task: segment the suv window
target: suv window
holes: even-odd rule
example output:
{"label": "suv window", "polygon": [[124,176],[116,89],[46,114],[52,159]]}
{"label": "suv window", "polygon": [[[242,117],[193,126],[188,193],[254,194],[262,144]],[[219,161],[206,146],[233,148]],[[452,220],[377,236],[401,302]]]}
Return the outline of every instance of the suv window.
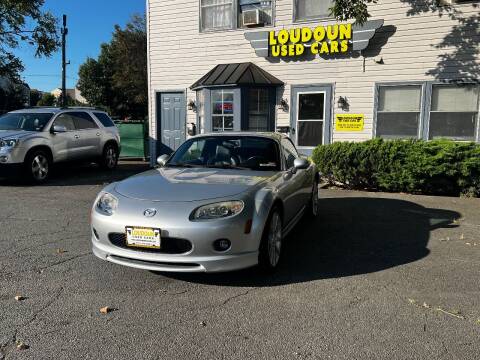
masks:
{"label": "suv window", "polygon": [[73,118],[76,130],[90,129],[94,129],[98,128],[98,126],[93,119],[88,113],[82,112],[73,112],[68,114]]}
{"label": "suv window", "polygon": [[75,130],[73,119],[68,113],[62,113],[64,114],[60,114],[55,120],[53,126],[58,125],[63,126],[69,131]]}
{"label": "suv window", "polygon": [[104,127],[114,127],[115,125],[114,123],[109,116],[105,113],[95,112],[94,114]]}
{"label": "suv window", "polygon": [[287,169],[293,168],[295,159],[299,157],[298,153],[295,147],[291,141],[292,140],[286,139],[282,139],[281,143],[284,150],[284,153],[286,164]]}

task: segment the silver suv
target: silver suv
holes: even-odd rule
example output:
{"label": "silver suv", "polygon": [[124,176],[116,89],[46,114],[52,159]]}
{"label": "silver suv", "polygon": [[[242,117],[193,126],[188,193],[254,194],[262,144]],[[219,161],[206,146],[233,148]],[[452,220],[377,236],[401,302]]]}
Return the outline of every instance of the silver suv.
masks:
{"label": "silver suv", "polygon": [[111,170],[116,167],[120,150],[120,136],[117,128],[106,112],[90,108],[32,108],[10,112],[0,117],[0,176],[9,176],[24,173],[32,182],[41,183],[46,181],[52,169],[52,165],[59,162],[92,160]]}

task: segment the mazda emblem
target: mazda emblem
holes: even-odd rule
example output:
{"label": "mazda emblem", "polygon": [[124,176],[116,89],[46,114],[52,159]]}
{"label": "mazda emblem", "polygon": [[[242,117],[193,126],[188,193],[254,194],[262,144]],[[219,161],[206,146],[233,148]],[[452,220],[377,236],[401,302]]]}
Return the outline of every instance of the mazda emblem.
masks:
{"label": "mazda emblem", "polygon": [[156,215],[157,211],[156,209],[146,209],[143,214],[144,214],[145,217],[152,217]]}

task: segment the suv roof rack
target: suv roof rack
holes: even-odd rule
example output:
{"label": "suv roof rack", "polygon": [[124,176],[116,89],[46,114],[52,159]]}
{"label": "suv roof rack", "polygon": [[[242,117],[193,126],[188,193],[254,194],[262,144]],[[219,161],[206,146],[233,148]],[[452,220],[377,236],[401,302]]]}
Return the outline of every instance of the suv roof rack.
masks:
{"label": "suv roof rack", "polygon": [[83,106],[69,106],[65,107],[53,106],[28,106],[23,108],[24,109],[57,109],[61,110],[72,109],[94,110],[101,111],[105,112],[106,111],[102,109],[97,107]]}
{"label": "suv roof rack", "polygon": [[96,107],[84,106],[68,106],[66,107],[60,107],[60,109],[75,109],[92,110],[99,110],[104,111]]}

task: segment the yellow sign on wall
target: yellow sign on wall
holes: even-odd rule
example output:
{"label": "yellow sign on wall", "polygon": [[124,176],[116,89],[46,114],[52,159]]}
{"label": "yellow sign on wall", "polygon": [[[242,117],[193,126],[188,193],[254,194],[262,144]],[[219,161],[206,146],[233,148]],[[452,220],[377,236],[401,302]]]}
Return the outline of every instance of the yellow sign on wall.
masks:
{"label": "yellow sign on wall", "polygon": [[352,38],[352,24],[332,24],[334,25],[320,26],[313,29],[308,27],[298,28],[288,30],[284,29],[277,31],[269,31],[269,52],[271,57],[286,57],[301,56],[307,51],[314,55],[323,54],[345,53],[349,50],[349,46]]}
{"label": "yellow sign on wall", "polygon": [[337,114],[336,117],[335,130],[340,132],[353,131],[364,131],[364,114]]}

